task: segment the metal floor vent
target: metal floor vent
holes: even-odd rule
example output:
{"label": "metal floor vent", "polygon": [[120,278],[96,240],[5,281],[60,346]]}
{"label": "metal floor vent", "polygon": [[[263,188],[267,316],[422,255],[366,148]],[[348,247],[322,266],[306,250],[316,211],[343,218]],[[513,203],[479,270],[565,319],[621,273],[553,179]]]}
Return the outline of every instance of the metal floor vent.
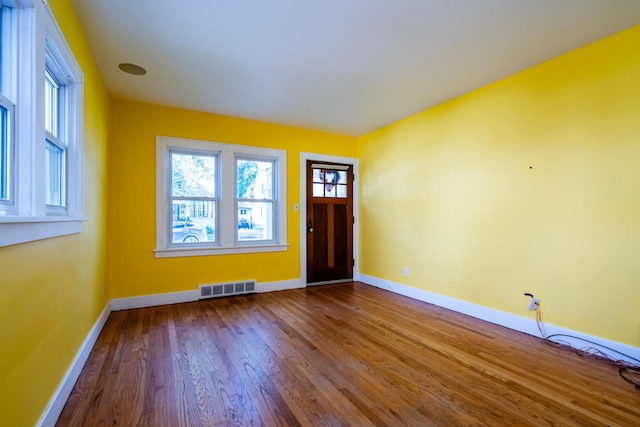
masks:
{"label": "metal floor vent", "polygon": [[249,280],[251,281],[246,281],[218,284],[208,284],[199,286],[199,298],[203,299],[220,297],[234,295],[247,294],[256,292],[256,280]]}

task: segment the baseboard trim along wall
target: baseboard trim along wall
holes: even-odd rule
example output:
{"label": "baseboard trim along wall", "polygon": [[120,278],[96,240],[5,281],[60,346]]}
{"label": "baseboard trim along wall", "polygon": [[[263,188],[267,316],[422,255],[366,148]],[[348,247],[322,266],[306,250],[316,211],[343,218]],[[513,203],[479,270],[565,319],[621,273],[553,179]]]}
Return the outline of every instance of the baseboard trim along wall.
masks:
{"label": "baseboard trim along wall", "polygon": [[[111,306],[112,311],[117,311],[163,305],[197,301],[200,297],[197,288],[196,290],[139,296],[133,297],[111,299]],[[271,282],[262,283],[257,281],[256,290],[258,293],[269,292],[299,288],[303,287],[299,278],[294,280]]]}
{"label": "baseboard trim along wall", "polygon": [[171,292],[171,293],[147,295],[123,298],[116,298],[111,300],[111,307],[112,311],[117,311],[141,308],[180,303],[197,301],[199,298],[198,290],[191,290],[193,291]]}
{"label": "baseboard trim along wall", "polygon": [[[432,304],[518,331],[542,338],[536,324],[534,314],[531,319],[525,317],[482,306],[398,283],[359,273],[359,280],[364,283],[421,301]],[[545,323],[545,327],[548,335],[557,334],[569,335],[594,342],[616,351],[612,352],[598,348],[614,359],[622,359],[632,363],[638,362],[622,356],[625,354],[636,359],[640,359],[640,348],[613,341]],[[594,346],[579,340],[575,340],[565,337],[561,337],[562,341],[578,349]]]}
{"label": "baseboard trim along wall", "polygon": [[58,388],[40,418],[37,424],[38,427],[47,427],[55,425],[89,356],[111,312],[110,302],[105,307],[91,329],[81,346],[65,375]]}

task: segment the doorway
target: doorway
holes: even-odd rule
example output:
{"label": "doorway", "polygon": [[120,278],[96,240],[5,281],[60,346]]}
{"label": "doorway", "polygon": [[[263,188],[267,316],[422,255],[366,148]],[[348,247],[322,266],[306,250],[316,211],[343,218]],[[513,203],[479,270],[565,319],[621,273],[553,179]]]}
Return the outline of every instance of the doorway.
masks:
{"label": "doorway", "polygon": [[338,163],[312,159],[308,159],[305,164],[306,186],[306,215],[304,216],[306,241],[306,284],[310,286],[349,281],[353,280],[353,273],[355,264],[354,249],[354,166],[348,163]]}

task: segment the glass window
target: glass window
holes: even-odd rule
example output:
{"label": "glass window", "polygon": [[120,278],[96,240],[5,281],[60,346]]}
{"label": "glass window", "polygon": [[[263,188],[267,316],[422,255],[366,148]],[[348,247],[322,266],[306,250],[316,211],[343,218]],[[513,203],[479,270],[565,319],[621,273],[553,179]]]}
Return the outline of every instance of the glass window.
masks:
{"label": "glass window", "polygon": [[12,69],[14,65],[10,54],[14,34],[12,30],[11,20],[12,10],[11,8],[0,6],[0,202],[5,208],[12,203],[12,194],[11,187],[13,179],[12,155],[13,147],[13,141],[12,137],[13,129],[13,118],[14,106],[11,100],[11,83],[10,78],[12,74]]}
{"label": "glass window", "polygon": [[237,241],[273,240],[275,223],[274,212],[275,201],[274,196],[274,161],[266,160],[236,158],[236,177],[238,222]]}
{"label": "glass window", "polygon": [[186,244],[216,241],[216,224],[218,200],[216,186],[216,163],[217,159],[216,155],[196,153],[171,151],[171,206],[172,218],[171,243]]}
{"label": "glass window", "polygon": [[[82,72],[53,17],[46,1],[22,1],[0,0],[0,125],[0,247],[81,232],[84,219],[82,186],[84,93]],[[20,233],[9,232],[16,229],[16,224],[20,224]]]}
{"label": "glass window", "polygon": [[46,158],[45,163],[46,173],[46,204],[52,206],[65,206],[65,151],[53,142],[47,140],[46,145]]}
{"label": "glass window", "polygon": [[56,137],[60,137],[58,129],[60,112],[59,107],[59,99],[60,85],[52,75],[48,68],[45,72],[45,130]]}
{"label": "glass window", "polygon": [[313,197],[324,198],[348,198],[347,189],[347,171],[333,169],[313,168],[313,184],[312,189],[313,193]]}
{"label": "glass window", "polygon": [[287,247],[286,238],[286,172],[282,165],[286,165],[286,151],[279,150],[157,136],[157,204],[156,257],[194,256],[236,253],[285,251]]}
{"label": "glass window", "polygon": [[66,206],[66,146],[61,130],[61,122],[64,118],[64,112],[62,108],[64,101],[63,97],[64,91],[60,84],[53,75],[50,69],[45,70],[45,115],[46,147],[45,168],[46,166],[45,179],[45,188],[46,204],[50,206],[61,207]]}
{"label": "glass window", "polygon": [[9,113],[7,109],[4,105],[0,105],[0,201],[8,202],[10,199],[9,189],[10,181],[10,161],[9,156],[10,151],[9,130]]}

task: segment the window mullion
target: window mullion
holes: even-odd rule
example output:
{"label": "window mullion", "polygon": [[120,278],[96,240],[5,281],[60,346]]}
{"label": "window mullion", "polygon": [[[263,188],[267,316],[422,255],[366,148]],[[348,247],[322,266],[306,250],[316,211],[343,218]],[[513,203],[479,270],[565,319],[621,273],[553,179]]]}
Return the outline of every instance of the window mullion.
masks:
{"label": "window mullion", "polygon": [[228,146],[224,146],[221,151],[219,160],[220,168],[219,174],[220,178],[219,182],[220,190],[220,216],[219,221],[220,227],[220,243],[222,247],[233,247],[235,238],[234,223],[235,216],[234,211],[234,203],[233,203],[235,188],[234,179],[228,179],[234,175],[233,153]]}

